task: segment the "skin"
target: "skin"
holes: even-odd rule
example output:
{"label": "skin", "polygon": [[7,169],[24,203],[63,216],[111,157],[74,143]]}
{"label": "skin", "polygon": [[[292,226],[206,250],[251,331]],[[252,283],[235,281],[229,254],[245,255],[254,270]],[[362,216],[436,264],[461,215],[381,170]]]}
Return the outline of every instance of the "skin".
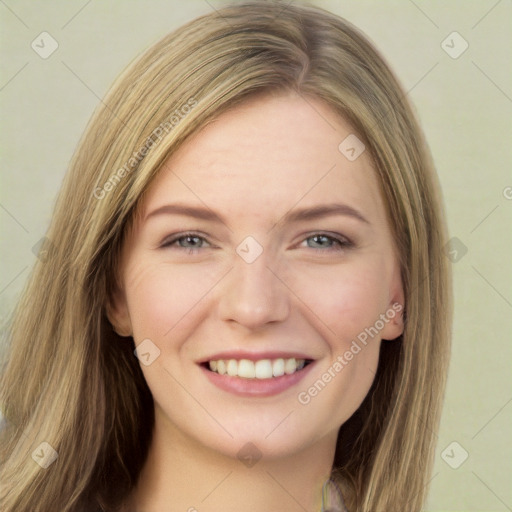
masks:
{"label": "skin", "polygon": [[[155,430],[149,456],[136,489],[127,503],[131,511],[212,511],[267,510],[320,511],[320,491],[331,470],[339,427],[353,414],[368,393],[377,369],[380,341],[398,337],[404,329],[399,313],[345,365],[325,387],[305,405],[298,401],[298,394],[308,390],[349,349],[353,340],[396,303],[403,304],[403,293],[397,256],[374,169],[367,151],[351,162],[338,149],[339,143],[354,131],[324,103],[291,94],[254,98],[224,114],[190,138],[166,163],[149,187],[140,218],[125,241],[120,269],[121,286],[109,310],[109,318],[119,333],[133,336],[136,345],[149,338],[161,353],[149,366],[141,366],[155,401]],[[273,397],[238,397],[211,384],[197,362],[225,350],[301,352],[316,361],[299,383]],[[285,221],[285,215],[297,209],[340,202],[357,210],[366,222],[345,213],[294,222]],[[148,215],[161,206],[177,202],[213,210],[225,220],[220,222],[167,213]],[[248,264],[235,250],[247,236],[253,237],[264,250],[253,262]],[[261,458],[250,468],[237,459],[237,454],[247,443],[253,444]],[[164,246],[175,234],[196,233]],[[340,238],[347,246],[317,234]]]}

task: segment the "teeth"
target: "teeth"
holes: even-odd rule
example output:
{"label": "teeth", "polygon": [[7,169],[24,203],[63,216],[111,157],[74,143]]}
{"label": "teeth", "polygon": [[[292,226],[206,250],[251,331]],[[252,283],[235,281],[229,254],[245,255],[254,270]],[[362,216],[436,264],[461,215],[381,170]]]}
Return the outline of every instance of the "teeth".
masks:
{"label": "teeth", "polygon": [[295,359],[289,359],[285,361],[284,369],[286,374],[292,374],[296,371],[297,367],[297,364]]}
{"label": "teeth", "polygon": [[264,360],[260,360],[255,363],[255,370],[256,378],[261,379],[267,379],[272,377],[272,364],[271,360],[266,359]]}
{"label": "teeth", "polygon": [[219,374],[250,379],[268,379],[285,375],[290,375],[305,367],[305,360],[292,358],[288,359],[279,358],[274,360],[266,359],[255,361],[245,359],[237,360],[233,359],[227,360],[213,360],[209,362],[209,366],[210,370]]}
{"label": "teeth", "polygon": [[236,360],[232,359],[227,362],[227,367],[226,365],[227,370],[227,374],[230,376],[237,376],[238,374],[238,364]]}
{"label": "teeth", "polygon": [[273,376],[276,377],[284,375],[285,371],[285,364],[284,359],[280,358],[282,359],[277,359],[273,361],[272,367],[273,371]]}
{"label": "teeth", "polygon": [[237,374],[239,377],[248,378],[255,378],[256,376],[255,365],[252,361],[245,359],[243,359],[238,362],[238,370]]}
{"label": "teeth", "polygon": [[226,365],[225,361],[221,360],[217,361],[217,372],[222,375],[226,374]]}

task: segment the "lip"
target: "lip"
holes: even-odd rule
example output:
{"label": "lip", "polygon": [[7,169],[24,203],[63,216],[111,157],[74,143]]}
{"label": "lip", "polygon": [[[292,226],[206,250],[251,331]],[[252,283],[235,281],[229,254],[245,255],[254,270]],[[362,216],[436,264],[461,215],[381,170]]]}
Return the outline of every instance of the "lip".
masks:
{"label": "lip", "polygon": [[309,355],[297,352],[282,352],[272,351],[256,352],[258,353],[247,351],[233,351],[227,352],[220,352],[196,362],[199,364],[204,364],[210,361],[225,360],[233,359],[238,360],[245,359],[253,361],[256,361],[264,359],[288,359],[292,358],[309,360],[314,361],[314,359]]}
{"label": "lip", "polygon": [[[241,397],[268,397],[280,394],[294,386],[304,378],[315,364],[315,361],[311,361],[308,365],[290,375],[285,375],[268,379],[248,379],[226,375],[221,375],[208,369],[203,365],[198,366],[211,383],[222,390]],[[252,360],[265,359],[276,359],[284,356],[270,357],[263,357],[261,353],[252,358],[248,357],[239,357]],[[219,359],[238,359],[239,355],[236,357],[219,357]],[[307,359],[303,357],[298,358]],[[288,358],[294,357],[293,355]]]}

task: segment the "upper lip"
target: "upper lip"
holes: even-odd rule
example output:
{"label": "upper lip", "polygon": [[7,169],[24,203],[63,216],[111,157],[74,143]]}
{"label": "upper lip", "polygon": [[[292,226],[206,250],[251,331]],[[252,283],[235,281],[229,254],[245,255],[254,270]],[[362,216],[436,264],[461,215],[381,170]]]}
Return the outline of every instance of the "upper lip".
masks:
{"label": "upper lip", "polygon": [[206,363],[210,361],[224,360],[228,360],[232,359],[236,360],[240,360],[244,359],[254,361],[266,359],[292,359],[290,358],[309,360],[313,360],[312,357],[300,352],[278,351],[265,351],[261,352],[241,351],[223,351],[204,358],[198,361],[199,364]]}

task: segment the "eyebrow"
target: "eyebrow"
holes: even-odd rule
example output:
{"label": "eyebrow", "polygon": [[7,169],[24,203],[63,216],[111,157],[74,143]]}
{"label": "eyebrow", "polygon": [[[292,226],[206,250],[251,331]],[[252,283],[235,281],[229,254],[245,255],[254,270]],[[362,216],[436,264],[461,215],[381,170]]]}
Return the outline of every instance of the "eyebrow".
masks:
{"label": "eyebrow", "polygon": [[318,206],[293,210],[284,215],[277,223],[290,223],[305,220],[313,220],[335,215],[348,216],[367,224],[371,224],[357,209],[345,204],[334,203],[332,204],[318,205]]}
{"label": "eyebrow", "polygon": [[[317,206],[291,210],[278,220],[275,224],[292,223],[300,221],[314,220],[330,216],[338,215],[351,217],[363,223],[370,224],[370,222],[357,210],[349,205],[337,203],[319,205]],[[228,225],[226,221],[221,215],[206,207],[199,207],[178,203],[164,205],[153,210],[146,215],[144,219],[144,223],[150,218],[161,215],[181,215]]]}

